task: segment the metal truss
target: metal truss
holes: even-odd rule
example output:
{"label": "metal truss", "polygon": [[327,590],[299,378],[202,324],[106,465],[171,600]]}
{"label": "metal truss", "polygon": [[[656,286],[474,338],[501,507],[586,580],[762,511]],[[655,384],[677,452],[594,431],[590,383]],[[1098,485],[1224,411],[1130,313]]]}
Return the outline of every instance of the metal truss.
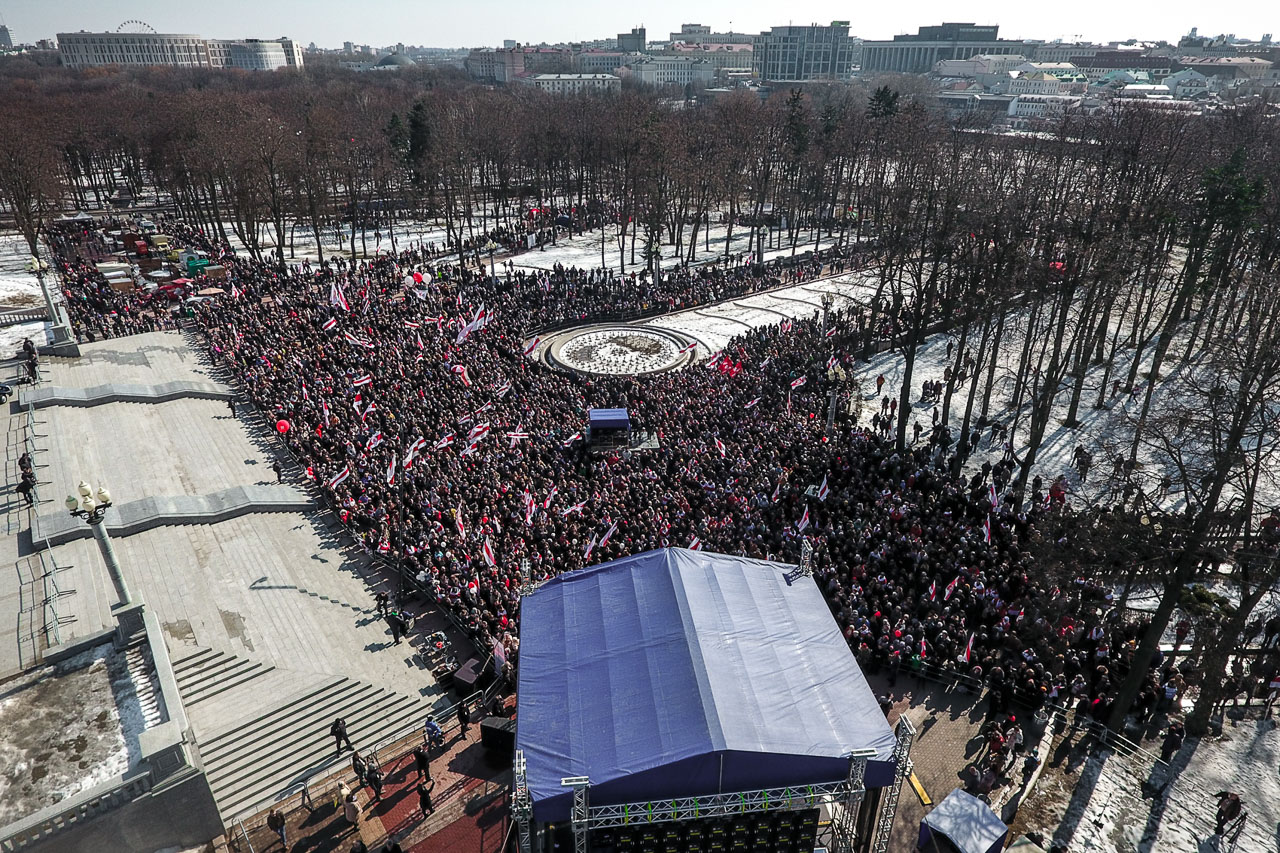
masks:
{"label": "metal truss", "polygon": [[[590,807],[588,821],[591,829],[740,815],[752,813],[810,809],[835,801],[846,801],[851,793],[851,778],[839,782],[766,789],[735,793],[709,795],[648,802]],[[859,765],[865,768],[865,761],[854,761]],[[859,798],[861,794],[861,778],[859,774]]]}
{"label": "metal truss", "polygon": [[514,774],[512,791],[511,812],[516,828],[519,853],[532,853],[532,838],[531,827],[532,811],[530,793],[527,785],[526,762],[523,750],[516,750],[514,760]]}
{"label": "metal truss", "polygon": [[914,726],[904,714],[899,719],[897,727],[897,739],[894,752],[895,770],[895,778],[885,793],[885,799],[878,814],[874,844],[871,853],[888,853],[891,835],[902,786],[912,770],[910,755],[915,733]]}

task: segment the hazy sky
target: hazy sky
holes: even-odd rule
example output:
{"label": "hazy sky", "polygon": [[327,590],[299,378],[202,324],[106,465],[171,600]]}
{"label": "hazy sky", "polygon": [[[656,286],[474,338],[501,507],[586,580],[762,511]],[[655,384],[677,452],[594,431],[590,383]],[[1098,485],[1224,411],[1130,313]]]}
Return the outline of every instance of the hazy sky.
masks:
{"label": "hazy sky", "polygon": [[553,42],[607,37],[645,24],[651,39],[661,39],[685,22],[703,23],[715,31],[758,32],[771,26],[850,20],[852,34],[866,38],[885,38],[946,20],[1001,24],[1001,36],[1011,38],[1118,40],[1137,38],[1174,40],[1196,25],[1201,34],[1231,33],[1256,38],[1265,32],[1280,32],[1280,7],[1271,2],[1213,3],[1172,0],[1157,4],[1118,3],[1113,0],[1075,0],[1059,3],[995,0],[980,3],[931,0],[891,3],[812,0],[784,3],[761,0],[649,0],[637,4],[604,0],[463,0],[227,0],[0,0],[0,18],[20,41],[31,42],[68,30],[112,30],[128,19],[142,20],[160,32],[191,33],[220,38],[287,36],[324,47],[340,47],[344,40],[381,46],[398,42],[440,47],[500,45],[503,39]]}

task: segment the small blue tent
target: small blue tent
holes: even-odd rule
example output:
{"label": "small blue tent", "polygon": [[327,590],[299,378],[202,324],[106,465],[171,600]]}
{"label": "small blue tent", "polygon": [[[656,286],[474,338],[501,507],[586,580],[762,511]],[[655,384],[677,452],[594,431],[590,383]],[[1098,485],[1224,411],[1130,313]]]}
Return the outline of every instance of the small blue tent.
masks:
{"label": "small blue tent", "polygon": [[593,806],[843,780],[848,772],[850,750],[873,748],[879,757],[867,764],[868,787],[892,784],[895,738],[816,584],[808,577],[788,584],[786,576],[794,567],[776,563],[668,547],[558,576],[522,600],[517,748],[524,751],[535,820],[545,823],[568,818],[572,793],[560,785],[562,777],[588,776]]}
{"label": "small blue tent", "polygon": [[955,789],[924,817],[921,823],[918,847],[923,850],[935,849],[927,846],[932,842],[935,834],[947,839],[958,853],[997,853],[1003,848],[1009,829],[986,803],[960,789]]}

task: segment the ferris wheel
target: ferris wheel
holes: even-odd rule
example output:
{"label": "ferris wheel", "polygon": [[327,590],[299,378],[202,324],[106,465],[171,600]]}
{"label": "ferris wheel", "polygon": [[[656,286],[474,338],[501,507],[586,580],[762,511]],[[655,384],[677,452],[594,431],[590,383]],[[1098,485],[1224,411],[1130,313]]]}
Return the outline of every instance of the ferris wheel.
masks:
{"label": "ferris wheel", "polygon": [[134,19],[130,19],[125,21],[116,28],[115,33],[140,34],[149,33],[154,34],[158,33],[155,29],[145,22]]}

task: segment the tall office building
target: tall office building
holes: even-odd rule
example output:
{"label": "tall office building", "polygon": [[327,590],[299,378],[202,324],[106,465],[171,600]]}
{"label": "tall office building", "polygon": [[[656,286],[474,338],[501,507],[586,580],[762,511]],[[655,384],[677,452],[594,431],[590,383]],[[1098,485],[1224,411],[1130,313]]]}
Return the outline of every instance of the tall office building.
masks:
{"label": "tall office building", "polygon": [[12,48],[13,44],[12,37],[9,28],[5,25],[0,25],[0,48]]}
{"label": "tall office building", "polygon": [[754,76],[764,82],[808,82],[830,80],[843,80],[849,78],[856,64],[858,40],[849,36],[849,22],[835,21],[828,26],[817,25],[773,27],[769,32],[760,34],[753,39],[752,67]]}
{"label": "tall office building", "polygon": [[622,52],[644,53],[647,45],[646,38],[646,30],[644,27],[632,28],[631,33],[620,33],[617,37],[617,49]]}

